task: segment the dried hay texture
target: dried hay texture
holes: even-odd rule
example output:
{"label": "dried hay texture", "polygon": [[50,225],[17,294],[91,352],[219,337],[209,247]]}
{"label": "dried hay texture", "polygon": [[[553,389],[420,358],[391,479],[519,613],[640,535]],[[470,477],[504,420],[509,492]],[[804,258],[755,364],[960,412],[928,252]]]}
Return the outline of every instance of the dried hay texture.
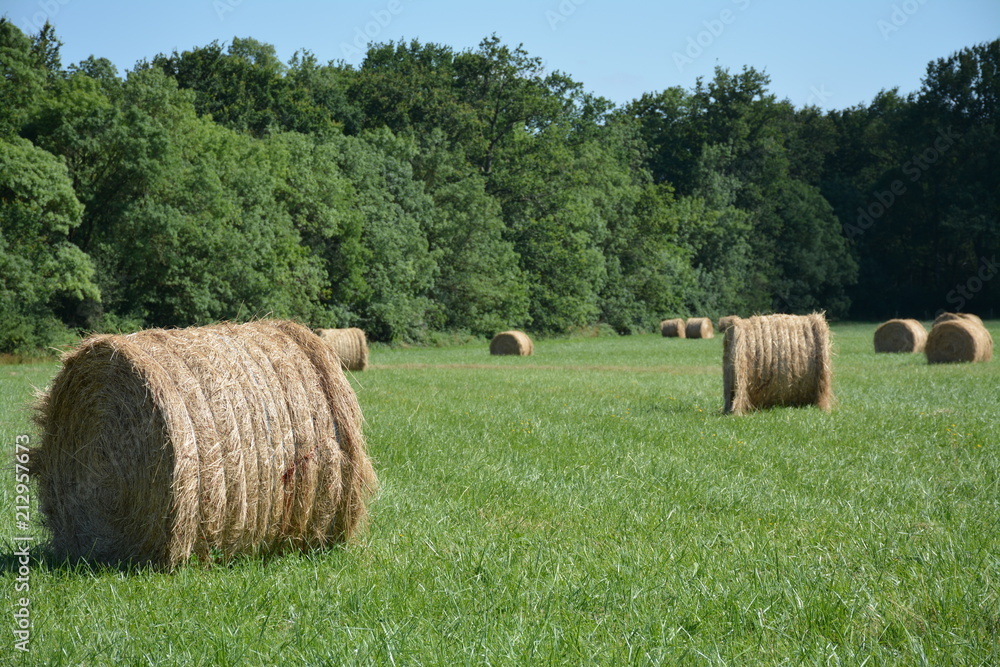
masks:
{"label": "dried hay texture", "polygon": [[714,326],[710,318],[691,318],[687,320],[685,327],[685,337],[689,339],[697,339],[702,338],[709,339],[714,337]]}
{"label": "dried hay texture", "polygon": [[346,328],[342,329],[320,329],[316,331],[317,335],[332,348],[340,359],[343,369],[350,371],[364,371],[368,364],[368,349],[366,336],[364,331],[358,328]]}
{"label": "dried hay texture", "polygon": [[740,319],[739,317],[734,315],[726,316],[720,318],[718,322],[718,330],[721,332],[725,332],[725,330],[732,326],[734,323]]}
{"label": "dried hay texture", "polygon": [[520,331],[513,330],[496,334],[490,344],[490,355],[508,355],[529,356],[533,354],[533,343],[528,335]]}
{"label": "dried hay texture", "polygon": [[891,319],[881,324],[876,330],[874,336],[874,348],[876,353],[918,353],[923,351],[927,338],[927,332],[922,323],[913,319]]}
{"label": "dried hay texture", "polygon": [[774,406],[816,405],[827,412],[833,407],[829,328],[823,314],[815,313],[807,316],[783,315],[757,316],[739,320],[726,330],[723,349],[724,413],[740,414]]}
{"label": "dried hay texture", "polygon": [[932,328],[925,345],[925,352],[928,363],[981,362],[988,361],[992,358],[993,342],[991,335],[985,327],[968,318],[941,322]]}
{"label": "dried hay texture", "polygon": [[149,330],[127,335],[102,335],[89,338],[63,359],[63,367],[39,402],[36,420],[41,430],[40,445],[31,452],[31,472],[37,481],[39,500],[57,557],[148,564],[168,570],[196,555],[206,563],[214,552],[222,557],[315,548],[346,540],[359,528],[377,481],[361,433],[362,414],[355,395],[331,349],[306,328],[292,322],[260,321],[174,330]]}
{"label": "dried hay texture", "polygon": [[975,322],[981,326],[985,326],[981,318],[974,314],[970,313],[956,313],[944,312],[937,316],[933,322],[932,327],[937,325],[943,322],[961,320],[967,320]]}
{"label": "dried hay texture", "polygon": [[662,321],[661,322],[661,335],[664,337],[674,337],[685,338],[685,323],[683,319],[667,319]]}

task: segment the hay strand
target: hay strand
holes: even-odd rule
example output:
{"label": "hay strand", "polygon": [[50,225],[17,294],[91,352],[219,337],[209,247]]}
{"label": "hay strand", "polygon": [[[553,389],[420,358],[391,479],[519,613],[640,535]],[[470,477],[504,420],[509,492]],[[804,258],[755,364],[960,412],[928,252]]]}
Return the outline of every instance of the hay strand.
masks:
{"label": "hay strand", "polygon": [[668,319],[661,321],[661,335],[664,337],[672,337],[685,338],[685,323],[683,319],[676,318],[674,319]]}
{"label": "hay strand", "polygon": [[685,337],[689,339],[710,339],[714,337],[714,325],[710,318],[691,318],[687,320],[685,327]]}
{"label": "hay strand", "polygon": [[928,336],[924,350],[928,363],[986,362],[992,359],[993,347],[992,336],[985,327],[969,319],[945,320],[934,326]]}
{"label": "hay strand", "polygon": [[528,356],[533,355],[533,343],[531,339],[528,335],[520,331],[512,330],[499,333],[495,335],[490,344],[490,355],[505,355]]}
{"label": "hay strand", "polygon": [[291,322],[261,321],[174,330],[150,330],[128,335],[103,335],[89,338],[63,359],[63,366],[37,407],[36,420],[41,430],[40,445],[31,452],[31,472],[38,484],[39,501],[57,558],[142,563],[170,570],[194,554],[207,561],[214,551],[223,557],[319,547],[350,538],[366,515],[366,502],[377,484],[361,431],[362,415],[355,396],[330,348],[309,330]]}
{"label": "hay strand", "polygon": [[784,315],[757,316],[739,320],[726,330],[723,344],[724,413],[737,415],[774,406],[792,406],[815,405],[826,411],[831,410],[833,402],[829,328],[823,315],[816,313],[806,316]]}
{"label": "hay strand", "polygon": [[358,328],[345,328],[341,329],[320,329],[316,331],[317,335],[333,349],[341,360],[342,369],[350,371],[363,371],[367,368],[369,354],[366,336],[364,331]]}
{"label": "hay strand", "polygon": [[927,331],[919,321],[912,319],[891,319],[881,324],[874,333],[874,349],[876,353],[918,353],[923,351],[927,338]]}

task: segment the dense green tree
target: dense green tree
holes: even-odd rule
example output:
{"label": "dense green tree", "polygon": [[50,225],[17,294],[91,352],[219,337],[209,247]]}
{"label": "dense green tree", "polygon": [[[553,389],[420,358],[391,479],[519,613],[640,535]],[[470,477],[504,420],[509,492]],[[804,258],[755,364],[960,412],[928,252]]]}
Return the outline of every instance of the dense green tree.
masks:
{"label": "dense green tree", "polygon": [[0,352],[30,352],[54,342],[62,326],[57,316],[65,309],[88,299],[99,301],[100,294],[94,279],[94,268],[88,257],[69,240],[70,232],[79,225],[83,208],[75,196],[65,165],[56,157],[19,138],[0,139]]}

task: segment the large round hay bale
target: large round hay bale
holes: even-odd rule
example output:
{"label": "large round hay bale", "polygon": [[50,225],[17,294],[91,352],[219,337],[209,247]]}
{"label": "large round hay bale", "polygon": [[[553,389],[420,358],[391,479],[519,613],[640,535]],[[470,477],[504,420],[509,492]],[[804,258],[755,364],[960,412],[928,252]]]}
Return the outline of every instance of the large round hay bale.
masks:
{"label": "large round hay bale", "polygon": [[339,358],[343,369],[351,371],[364,371],[368,364],[368,349],[366,336],[364,331],[358,328],[345,328],[341,329],[320,329],[316,331],[322,340],[332,347]]}
{"label": "large round hay bale", "polygon": [[974,321],[966,319],[942,321],[932,328],[925,345],[925,352],[928,363],[976,362],[988,361],[992,358],[993,346],[992,338],[988,330]]}
{"label": "large round hay bale", "polygon": [[912,319],[891,319],[881,324],[876,330],[874,336],[874,348],[876,353],[917,353],[923,351],[927,338],[927,331],[919,321]]}
{"label": "large round hay bale", "polygon": [[983,320],[976,315],[971,313],[959,313],[943,312],[937,316],[933,322],[932,326],[935,326],[943,322],[951,321],[964,320],[972,321],[982,326],[984,326]]}
{"label": "large round hay bale", "polygon": [[723,332],[731,326],[741,318],[735,315],[731,315],[729,316],[725,316],[720,318],[718,322],[718,331]]}
{"label": "large round hay bale", "polygon": [[319,547],[348,539],[360,524],[376,480],[361,431],[362,415],[355,395],[331,349],[305,327],[291,322],[262,321],[173,330],[149,330],[127,335],[102,335],[89,338],[63,359],[63,366],[37,407],[36,421],[41,430],[40,443],[30,454],[31,472],[38,484],[38,498],[57,558],[90,558],[96,561],[146,563],[169,570],[195,554],[201,559]]}
{"label": "large round hay bale", "polygon": [[714,337],[714,325],[710,318],[691,318],[687,320],[685,327],[685,337],[689,339],[698,339],[702,338],[709,339]]}
{"label": "large round hay bale", "polygon": [[511,355],[528,356],[533,354],[533,343],[529,336],[523,332],[513,330],[499,333],[495,335],[490,344],[490,355]]}
{"label": "large round hay bale", "polygon": [[833,404],[831,377],[829,328],[823,314],[815,313],[807,316],[785,315],[756,316],[739,320],[726,330],[723,344],[724,412],[738,414],[769,407],[815,405],[828,412]]}
{"label": "large round hay bale", "polygon": [[664,337],[672,337],[685,338],[685,323],[683,319],[676,318],[674,319],[668,319],[661,321],[661,335]]}

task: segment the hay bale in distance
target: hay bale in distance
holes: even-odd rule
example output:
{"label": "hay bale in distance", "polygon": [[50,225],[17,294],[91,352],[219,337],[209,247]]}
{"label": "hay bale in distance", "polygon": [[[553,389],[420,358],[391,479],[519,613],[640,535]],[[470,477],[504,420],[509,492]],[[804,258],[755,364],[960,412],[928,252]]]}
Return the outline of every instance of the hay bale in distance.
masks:
{"label": "hay bale in distance", "polygon": [[792,406],[815,405],[826,411],[831,410],[833,402],[829,328],[823,314],[815,313],[807,316],[785,315],[756,316],[739,320],[726,330],[723,344],[724,413],[737,415],[774,406]]}
{"label": "hay bale in distance", "polygon": [[718,331],[723,332],[731,326],[740,319],[739,317],[734,315],[726,316],[720,318],[718,322]]}
{"label": "hay bale in distance", "polygon": [[685,327],[685,337],[689,339],[710,339],[714,337],[714,326],[710,318],[691,318],[687,320]]}
{"label": "hay bale in distance", "polygon": [[969,319],[959,319],[940,322],[932,328],[925,345],[925,353],[928,363],[983,362],[992,359],[993,345],[992,337],[985,327]]}
{"label": "hay bale in distance", "polygon": [[512,330],[499,333],[495,335],[490,344],[490,355],[506,355],[529,356],[533,354],[533,343],[529,336],[521,331]]}
{"label": "hay bale in distance", "polygon": [[917,353],[923,351],[927,338],[927,331],[919,321],[912,319],[891,319],[881,324],[874,333],[874,348],[876,353]]}
{"label": "hay bale in distance", "polygon": [[40,444],[30,453],[31,473],[37,482],[40,507],[52,536],[52,549],[59,558],[141,563],[168,570],[196,555],[207,563],[213,552],[223,557],[319,547],[348,539],[359,527],[376,480],[361,431],[362,415],[355,395],[331,349],[305,327],[291,322],[262,321],[173,330],[147,330],[128,335],[101,335],[88,338],[64,358],[62,368],[39,403],[35,417],[41,429]]}
{"label": "hay bale in distance", "polygon": [[676,318],[674,319],[668,319],[661,321],[661,335],[664,337],[672,337],[685,338],[685,323],[683,319]]}
{"label": "hay bale in distance", "polygon": [[934,319],[932,327],[937,325],[943,322],[961,320],[967,320],[975,322],[981,326],[985,326],[981,318],[974,314],[970,313],[959,313],[943,312]]}
{"label": "hay bale in distance", "polygon": [[364,371],[368,364],[368,349],[366,336],[364,331],[358,328],[345,328],[341,329],[320,329],[315,332],[322,340],[332,347],[340,359],[343,369],[351,371]]}

